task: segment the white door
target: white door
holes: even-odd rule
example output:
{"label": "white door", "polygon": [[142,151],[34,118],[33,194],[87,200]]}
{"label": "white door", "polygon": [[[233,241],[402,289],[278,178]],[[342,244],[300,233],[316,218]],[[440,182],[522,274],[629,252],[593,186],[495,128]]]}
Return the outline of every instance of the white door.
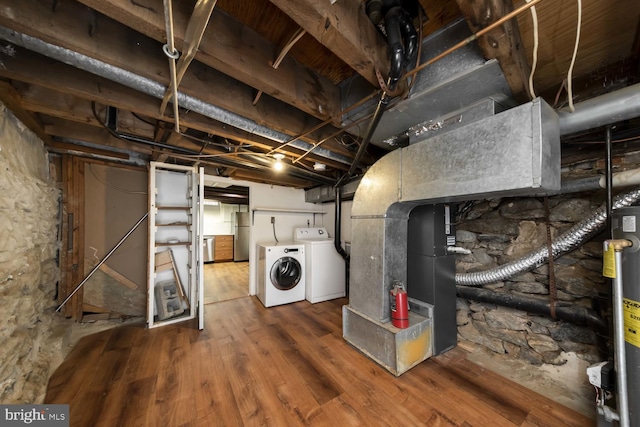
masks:
{"label": "white door", "polygon": [[199,172],[196,167],[173,165],[151,161],[149,175],[149,247],[148,300],[147,321],[150,328],[174,323],[198,317],[198,327],[203,328],[202,279],[202,243],[200,203],[202,190],[202,168]]}
{"label": "white door", "polygon": [[197,264],[198,268],[197,273],[197,288],[198,320],[198,326],[199,330],[204,330],[204,272],[203,268],[204,264],[203,241],[204,197],[204,168],[200,168],[198,176],[198,206],[197,229],[197,247],[198,251],[197,260]]}

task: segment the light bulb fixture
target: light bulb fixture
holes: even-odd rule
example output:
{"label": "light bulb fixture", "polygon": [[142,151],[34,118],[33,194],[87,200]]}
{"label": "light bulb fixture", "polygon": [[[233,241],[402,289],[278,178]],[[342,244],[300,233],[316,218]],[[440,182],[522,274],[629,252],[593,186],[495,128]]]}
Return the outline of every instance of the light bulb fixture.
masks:
{"label": "light bulb fixture", "polygon": [[283,158],[284,160],[285,155],[281,153],[277,153],[273,154],[273,156],[276,160],[276,161],[273,166],[274,170],[279,171],[281,171],[283,169],[284,165],[282,161]]}
{"label": "light bulb fixture", "polygon": [[326,169],[326,164],[321,163],[317,162],[315,162],[313,166],[313,169],[317,171],[325,171]]}

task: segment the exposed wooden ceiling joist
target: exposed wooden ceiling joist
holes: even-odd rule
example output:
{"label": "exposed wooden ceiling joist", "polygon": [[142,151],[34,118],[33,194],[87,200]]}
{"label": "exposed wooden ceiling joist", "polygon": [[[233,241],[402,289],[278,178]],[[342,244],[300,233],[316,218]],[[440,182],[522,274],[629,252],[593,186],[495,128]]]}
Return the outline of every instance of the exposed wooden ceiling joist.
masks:
{"label": "exposed wooden ceiling joist", "polygon": [[[85,143],[108,150],[118,147],[143,158],[202,164],[216,174],[302,188],[335,181],[349,167],[361,140],[350,135],[345,137],[341,127],[352,120],[338,115],[358,98],[376,95],[375,68],[387,75],[388,65],[386,41],[365,14],[366,0],[351,1],[277,0],[216,0],[216,6],[195,56],[179,86],[183,99],[194,99],[212,108],[179,109],[181,128],[174,132],[173,111],[159,112],[162,96],[170,81],[169,65],[161,47],[166,39],[162,0],[0,0],[0,32],[7,44],[0,45],[0,99],[44,140]],[[639,81],[640,1],[622,0],[612,3],[593,0],[583,0],[582,33],[573,75],[575,102]],[[537,93],[552,105],[558,93],[559,106],[566,100],[566,91],[561,90],[573,49],[577,25],[575,0],[541,0],[538,4],[540,46],[534,84]],[[473,30],[483,28],[512,7],[523,4],[509,0],[416,0],[429,19],[413,20],[423,37],[437,38],[447,33],[447,25],[465,14]],[[497,58],[515,95],[523,94],[532,54],[533,29],[529,12],[516,17],[522,38],[518,41],[514,22],[485,38],[484,56]],[[98,59],[100,67],[118,67],[159,88],[160,95],[109,75],[110,80],[98,76],[100,70],[91,67],[92,73],[80,70],[80,56]],[[173,0],[177,48],[194,47],[185,31],[197,0]],[[75,67],[10,44],[28,45],[20,34],[34,37],[39,51],[43,52],[40,40],[69,50]],[[320,153],[313,152],[285,172],[277,175],[270,170],[273,149],[284,153],[290,163],[304,154],[307,148],[324,140]],[[363,165],[369,165],[392,148],[369,144]],[[271,65],[293,35],[302,28],[305,32],[290,48],[277,69]],[[108,131],[103,124],[106,108],[116,120]],[[186,157],[182,149],[217,156],[209,158]],[[299,135],[303,144],[288,146],[282,142]],[[327,171],[313,171],[314,161],[328,165]],[[265,92],[255,107],[252,103],[258,90]],[[438,39],[423,45],[438,49]],[[374,108],[365,107],[360,114],[366,116]],[[114,137],[117,133],[131,138],[126,141]],[[461,107],[466,94],[457,93]],[[275,141],[258,135],[270,134]],[[153,141],[164,145],[150,148]],[[448,39],[442,43],[462,42]]]}
{"label": "exposed wooden ceiling joist", "polygon": [[375,87],[378,86],[375,70],[378,69],[383,76],[387,76],[390,66],[387,56],[387,47],[386,43],[369,19],[365,11],[365,2],[343,1],[334,3],[327,1],[303,0],[270,0],[293,19],[301,27],[348,64]]}
{"label": "exposed wooden ceiling joist", "polygon": [[[148,117],[154,117],[158,112],[159,100],[147,95],[141,94],[123,86],[105,79],[16,47],[14,55],[3,59],[4,68],[0,68],[0,76],[44,87],[56,91],[64,88],[65,92],[86,100],[94,101],[104,105],[110,105]],[[192,112],[183,112],[182,117],[183,125],[203,132],[216,134],[233,140],[267,149],[272,149],[281,146],[277,142],[230,127]],[[310,160],[320,161],[339,169],[346,169],[346,165],[315,156],[311,156]],[[289,147],[282,151],[290,155],[298,155],[302,152]],[[42,74],[41,69],[46,69],[48,73]]]}
{"label": "exposed wooden ceiling joist", "polygon": [[[514,97],[523,101],[529,99],[528,81],[530,69],[522,43],[517,20],[513,19],[508,21],[479,38],[478,43],[486,59],[497,59],[500,63],[504,75]],[[480,1],[456,0],[457,4],[464,15],[472,32],[475,33],[513,11],[513,4],[511,0],[484,0]]]}
{"label": "exposed wooden ceiling joist", "polygon": [[33,132],[46,143],[50,142],[50,138],[46,133],[41,123],[24,108],[20,94],[7,82],[0,82],[0,101],[8,108],[13,111],[14,115]]}
{"label": "exposed wooden ceiling joist", "polygon": [[[260,90],[323,120],[337,114],[340,110],[339,91],[330,81],[303,67],[291,60],[285,60],[277,70],[270,66],[278,50],[276,46],[245,27],[223,12],[214,9],[208,31],[202,41],[195,59],[241,81],[250,87]],[[86,5],[160,42],[166,42],[166,38],[162,0],[142,0],[135,2],[124,0],[80,0]],[[192,11],[188,2],[174,2],[173,11],[176,40],[179,50],[184,40],[188,21]]]}

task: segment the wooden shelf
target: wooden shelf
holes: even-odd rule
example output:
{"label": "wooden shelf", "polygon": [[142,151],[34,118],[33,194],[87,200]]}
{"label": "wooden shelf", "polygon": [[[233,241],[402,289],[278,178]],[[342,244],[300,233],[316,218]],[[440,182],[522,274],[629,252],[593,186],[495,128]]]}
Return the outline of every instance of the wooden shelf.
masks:
{"label": "wooden shelf", "polygon": [[189,206],[156,206],[156,209],[161,210],[190,210],[193,209]]}
{"label": "wooden shelf", "polygon": [[297,209],[275,208],[263,208],[252,208],[252,225],[254,222],[255,212],[277,212],[284,213],[305,214],[314,214],[312,215],[321,214],[327,214],[323,211],[304,209]]}
{"label": "wooden shelf", "polygon": [[179,246],[183,245],[190,246],[191,244],[191,242],[177,242],[173,243],[165,242],[155,242],[155,246],[157,247],[170,246]]}
{"label": "wooden shelf", "polygon": [[179,227],[190,226],[191,224],[187,222],[179,222],[181,223],[176,223],[160,224],[156,223],[155,225],[158,227]]}

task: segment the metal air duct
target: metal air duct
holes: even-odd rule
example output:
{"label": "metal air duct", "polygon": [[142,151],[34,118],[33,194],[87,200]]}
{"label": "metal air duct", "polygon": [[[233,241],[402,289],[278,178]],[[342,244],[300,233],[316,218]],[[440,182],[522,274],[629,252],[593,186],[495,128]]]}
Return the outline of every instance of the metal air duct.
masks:
{"label": "metal air duct", "polygon": [[[343,334],[345,339],[377,361],[396,360],[388,352],[402,352],[402,348],[369,347],[367,335],[393,333],[386,325],[389,321],[389,292],[394,281],[407,282],[407,247],[408,221],[412,210],[420,205],[482,198],[492,196],[512,196],[540,192],[554,192],[560,189],[560,143],[557,114],[543,101],[539,99],[483,120],[478,121],[391,152],[374,164],[363,177],[354,197],[352,211],[352,242],[349,305],[343,308]],[[416,322],[429,330],[432,319],[425,318]]]}

